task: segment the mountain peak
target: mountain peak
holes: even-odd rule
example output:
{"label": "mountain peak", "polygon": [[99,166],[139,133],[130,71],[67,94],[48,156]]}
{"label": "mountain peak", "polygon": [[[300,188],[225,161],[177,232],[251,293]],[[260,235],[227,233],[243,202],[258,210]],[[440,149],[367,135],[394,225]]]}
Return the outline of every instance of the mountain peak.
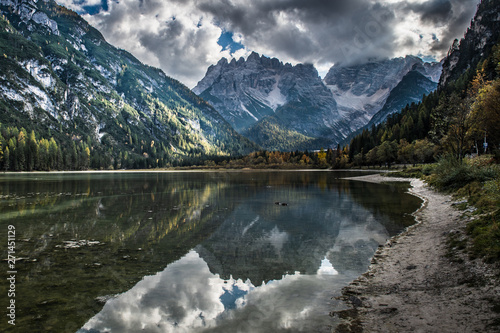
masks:
{"label": "mountain peak", "polygon": [[[336,141],[339,137],[338,132],[333,129],[339,117],[335,100],[327,88],[322,82],[315,67],[311,64],[299,64],[293,67],[290,63],[285,64],[276,58],[271,58],[252,52],[245,62],[240,59],[235,66],[222,66],[218,65],[211,69],[193,90],[217,109],[222,115],[238,132],[242,133],[262,120],[271,117],[280,123],[289,122],[291,137],[314,141],[308,135],[319,136],[334,136]],[[295,149],[293,142],[289,142],[285,139],[277,146],[263,145],[269,149]],[[332,138],[325,138],[324,142],[328,142],[333,145]],[[308,117],[308,121],[300,121],[303,117]]]}
{"label": "mountain peak", "polygon": [[[143,64],[131,54],[107,43],[101,34],[76,13],[58,5],[53,0],[25,1],[0,0],[0,26],[6,27],[0,35],[0,45],[7,45],[14,42],[17,47],[7,47],[3,48],[2,73],[5,79],[0,88],[0,100],[6,101],[3,112],[2,125],[17,126],[21,123],[29,133],[32,129],[38,138],[55,139],[60,147],[91,146],[91,157],[80,167],[109,168],[157,167],[180,161],[195,154],[209,153],[226,155],[243,152],[241,147],[248,152],[256,148],[249,141],[236,133],[217,111],[179,82],[166,76],[161,70]],[[228,60],[224,59],[208,71],[221,67]],[[66,159],[56,168],[68,167]]]}
{"label": "mountain peak", "polygon": [[221,66],[226,65],[228,64],[228,60],[224,57],[222,58],[218,61],[217,65]]}
{"label": "mountain peak", "polygon": [[[324,80],[320,79],[317,69],[311,64],[286,64],[275,58],[269,58],[252,52],[246,61],[240,60],[232,66],[214,66],[193,90],[215,107],[236,130],[268,149],[295,149],[292,143],[268,143],[261,136],[273,141],[272,135],[277,127],[280,137],[291,142],[301,142],[301,147],[308,149],[317,148],[318,142],[322,142],[323,147],[331,146],[353,131],[367,124],[373,115],[381,109],[392,91],[410,71],[414,70],[432,81],[436,82],[440,72],[440,64],[426,64],[419,57],[409,56],[366,63],[349,67],[333,66]],[[400,93],[403,100],[405,93]],[[411,101],[415,101],[412,94]]]}
{"label": "mountain peak", "polygon": [[260,62],[261,58],[261,57],[258,53],[254,52],[253,52],[248,56],[247,61],[248,62]]}
{"label": "mountain peak", "polygon": [[369,119],[377,112],[381,109],[389,95],[390,91],[395,88],[407,73],[411,71],[414,67],[425,76],[436,82],[439,78],[441,68],[439,63],[424,63],[420,58],[413,56],[406,56],[392,59],[388,59],[377,62],[370,62],[365,64],[350,66],[333,66],[325,77],[324,82],[332,91],[339,105],[340,110],[349,114],[362,112],[364,118]]}

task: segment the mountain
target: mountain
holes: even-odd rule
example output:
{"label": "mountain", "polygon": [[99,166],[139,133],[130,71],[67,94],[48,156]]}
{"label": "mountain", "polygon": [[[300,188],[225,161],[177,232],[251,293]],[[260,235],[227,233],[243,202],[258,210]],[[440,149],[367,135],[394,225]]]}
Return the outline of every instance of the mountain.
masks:
{"label": "mountain", "polygon": [[276,58],[271,59],[253,52],[245,61],[242,57],[237,62],[234,58],[230,63],[224,57],[214,66],[210,66],[205,77],[196,86],[193,91],[211,103],[234,127],[237,131],[241,132],[247,129],[258,121],[270,115],[274,115],[279,108],[291,103],[299,103],[305,99],[311,100],[310,96],[315,95],[319,100],[313,102],[312,106],[330,111],[332,117],[336,117],[336,104],[322,82],[315,68],[311,65],[299,64],[295,66],[284,64]]}
{"label": "mountain", "polygon": [[[477,12],[469,27],[460,41],[455,40],[449,50],[448,54],[443,63],[443,74],[439,81],[439,86],[443,87],[457,79],[468,70],[474,71],[479,62],[487,58],[490,54],[493,47],[498,43],[500,36],[500,18],[498,10],[498,0],[483,0],[478,6]],[[494,69],[489,69],[492,74]]]}
{"label": "mountain", "polygon": [[314,66],[306,64],[299,64],[295,66],[284,64],[276,58],[271,59],[253,52],[246,60],[242,58],[229,62],[225,59],[220,60],[215,66],[210,66],[205,77],[197,85],[193,91],[213,105],[237,131],[268,150],[284,150],[307,149],[330,146],[349,132],[349,127],[344,124],[337,110],[336,102],[331,93],[322,82]]}
{"label": "mountain", "polygon": [[[381,110],[393,90],[413,68],[432,82],[437,82],[441,72],[441,65],[437,63],[425,63],[417,57],[400,58],[347,67],[334,65],[322,81],[313,65],[296,65],[284,64],[278,60],[252,53],[247,59],[233,59],[229,62],[223,58],[215,65],[209,67],[205,76],[193,90],[197,94],[215,107],[227,121],[231,123],[237,131],[266,149],[271,150],[319,149],[334,146],[350,134],[368,123],[374,114]],[[414,101],[416,96],[410,95],[403,105]],[[434,88],[428,85],[428,93]]]}
{"label": "mountain", "polygon": [[[96,168],[123,167],[152,167],[169,165],[205,155],[245,154],[255,149],[255,145],[235,132],[216,110],[178,81],[168,77],[160,70],[143,64],[130,54],[107,43],[101,34],[77,14],[49,0],[0,0],[1,17],[0,48],[1,61],[0,90],[0,122],[4,128],[13,127],[35,133],[37,144],[43,139],[53,138],[61,150],[59,162],[55,168],[80,168],[63,158],[85,146],[90,152],[90,166]],[[21,143],[5,128],[3,138],[7,142],[14,137],[14,146]]]}
{"label": "mountain", "polygon": [[[412,163],[433,162],[437,156],[447,156],[459,160],[467,154],[471,156],[486,152],[497,156],[499,147],[500,118],[498,104],[500,92],[500,73],[498,64],[500,63],[500,0],[481,0],[475,16],[465,34],[463,39],[454,41],[447,56],[442,60],[443,68],[437,89],[417,103],[409,105],[399,113],[394,115],[377,125],[363,131],[353,137],[349,144],[349,156],[354,165],[390,164],[395,162]],[[451,177],[450,183],[442,186],[456,186],[461,181]],[[448,180],[440,180],[435,183],[444,182]],[[483,147],[485,140],[488,145]]]}
{"label": "mountain", "polygon": [[[412,56],[407,56],[404,58],[397,58],[357,65],[349,66],[333,66],[325,77],[324,82],[332,92],[337,103],[342,116],[350,122],[353,130],[360,128],[367,124],[377,112],[383,108],[392,92],[400,83],[410,71],[415,70],[431,81],[438,82],[441,72],[441,65],[438,63],[424,63],[420,58]],[[414,101],[414,95],[410,96],[405,104],[401,90],[398,94],[403,102],[403,106]],[[424,93],[427,94],[436,88],[429,87],[430,90],[425,90]],[[411,76],[405,79],[407,81],[417,76]]]}
{"label": "mountain", "polygon": [[384,105],[370,120],[366,127],[369,128],[373,125],[379,124],[385,121],[389,115],[400,111],[408,104],[421,102],[423,96],[436,89],[438,84],[422,74],[417,69],[413,69],[405,75],[395,88],[392,89]]}
{"label": "mountain", "polygon": [[416,64],[401,80],[390,92],[382,108],[376,113],[373,116],[368,123],[350,134],[342,142],[342,144],[349,144],[352,139],[360,134],[365,130],[370,130],[374,126],[384,123],[390,114],[400,113],[402,109],[411,104],[421,102],[424,95],[428,95],[430,92],[435,91],[438,86],[437,80],[433,77],[428,77],[423,74],[424,71],[420,65]]}
{"label": "mountain", "polygon": [[234,58],[230,63],[224,57],[215,65],[208,68],[206,75],[192,91],[211,103],[237,131],[245,130],[255,122],[274,113],[277,107],[286,103],[286,99],[281,90],[280,79],[282,75],[293,72],[292,67],[284,65],[276,59],[262,58],[253,52],[246,61],[241,57],[237,62]]}

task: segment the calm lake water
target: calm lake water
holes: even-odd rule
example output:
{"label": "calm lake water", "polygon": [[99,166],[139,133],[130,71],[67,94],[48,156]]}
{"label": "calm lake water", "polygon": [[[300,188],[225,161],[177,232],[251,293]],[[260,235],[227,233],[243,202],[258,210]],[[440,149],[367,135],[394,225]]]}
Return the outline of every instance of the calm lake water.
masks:
{"label": "calm lake water", "polygon": [[[420,199],[405,193],[408,185],[381,185],[339,179],[357,174],[327,171],[284,172],[140,172],[0,175],[0,250],[4,259],[8,256],[7,238],[9,226],[15,227],[15,296],[4,297],[13,286],[4,277],[0,282],[2,315],[0,331],[17,332],[258,332],[328,332],[336,323],[328,314],[343,307],[342,303],[334,299],[345,285],[367,270],[374,251],[390,237],[415,221],[411,215],[421,204]],[[15,299],[15,326],[9,325],[6,307]],[[7,261],[3,260],[2,271],[9,272]]]}

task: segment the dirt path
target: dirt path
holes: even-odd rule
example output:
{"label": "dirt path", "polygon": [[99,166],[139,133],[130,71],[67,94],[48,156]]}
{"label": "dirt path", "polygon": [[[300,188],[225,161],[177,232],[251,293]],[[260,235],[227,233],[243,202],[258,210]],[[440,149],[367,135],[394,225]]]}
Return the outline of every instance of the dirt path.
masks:
{"label": "dirt path", "polygon": [[[337,328],[337,332],[454,332],[500,332],[500,288],[490,268],[478,260],[472,261],[461,251],[450,251],[446,243],[449,238],[463,241],[466,218],[461,217],[462,213],[452,207],[451,197],[437,193],[430,189],[420,180],[413,179],[411,192],[425,200],[422,208],[415,214],[419,223],[394,238],[378,250],[368,271],[343,290],[343,299],[354,308],[338,315],[347,320]],[[397,181],[402,179],[394,179],[377,175],[357,177],[363,181],[378,182]]]}

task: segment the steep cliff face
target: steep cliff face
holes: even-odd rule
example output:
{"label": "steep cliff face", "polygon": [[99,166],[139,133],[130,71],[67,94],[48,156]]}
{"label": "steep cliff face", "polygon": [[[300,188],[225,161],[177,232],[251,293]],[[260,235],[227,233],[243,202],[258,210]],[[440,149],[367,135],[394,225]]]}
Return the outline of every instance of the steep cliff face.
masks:
{"label": "steep cliff face", "polygon": [[499,41],[500,35],[500,23],[499,0],[483,0],[479,5],[475,16],[465,34],[463,39],[459,41],[455,40],[449,51],[448,55],[445,59],[443,65],[443,72],[439,82],[439,87],[444,87],[449,83],[457,79],[470,68],[474,70],[480,60],[486,58],[489,54],[493,46]]}
{"label": "steep cliff face", "polygon": [[437,83],[422,75],[418,70],[414,69],[406,74],[395,88],[391,92],[384,105],[371,119],[365,128],[369,128],[373,125],[377,125],[385,121],[389,115],[399,112],[408,104],[420,102],[424,94],[429,94],[429,92],[434,91],[437,87]]}
{"label": "steep cliff face", "polygon": [[286,67],[276,59],[260,58],[257,54],[252,54],[247,61],[233,59],[229,64],[224,57],[217,65],[209,67],[206,77],[192,90],[212,104],[237,131],[241,131],[247,128],[252,124],[266,116],[273,114],[277,107],[286,103],[286,98],[281,91],[280,82],[281,77]]}
{"label": "steep cliff face", "polygon": [[285,103],[277,107],[273,114],[261,119],[246,130],[241,133],[267,150],[282,150],[289,151],[294,150],[319,149],[323,147],[331,147],[350,131],[348,124],[341,117],[337,109],[337,104],[331,93],[321,80],[315,68],[311,65],[300,65],[292,66],[284,66],[291,69],[285,71],[280,77],[278,87],[285,98]]}
{"label": "steep cliff face", "polygon": [[[332,67],[324,79],[325,83],[333,93],[338,104],[339,110],[344,118],[349,119],[353,130],[355,130],[367,124],[375,114],[383,108],[393,89],[395,89],[405,76],[413,69],[418,72],[431,81],[438,82],[441,72],[441,65],[438,63],[425,63],[419,58],[411,56],[403,58],[398,58],[347,67],[339,66]],[[409,96],[408,101],[404,104],[414,102],[413,96]]]}
{"label": "steep cliff face", "polygon": [[[368,123],[375,113],[382,109],[392,91],[412,69],[419,73],[428,80],[437,82],[441,73],[441,63],[425,63],[417,57],[400,58],[348,67],[333,66],[322,81],[313,65],[296,65],[284,64],[277,59],[272,59],[253,53],[246,60],[242,59],[229,61],[223,59],[217,64],[209,68],[206,75],[193,90],[211,104],[241,133],[264,148],[284,150],[307,149],[316,149],[334,146],[350,134]],[[416,100],[414,94],[405,99],[400,91],[401,104],[406,105]],[[429,86],[423,93],[429,93],[433,87]]]}
{"label": "steep cliff face", "polygon": [[289,64],[284,64],[275,58],[271,59],[253,52],[246,61],[242,58],[229,62],[224,58],[219,61],[217,65],[209,67],[206,75],[193,90],[197,94],[209,102],[240,132],[244,131],[260,120],[270,115],[274,115],[278,108],[290,103],[298,103],[304,100],[311,101],[311,106],[318,108],[328,109],[332,117],[338,117],[335,101],[322,84],[317,72],[312,65],[301,65],[293,66]]}
{"label": "steep cliff face", "polygon": [[238,135],[217,111],[179,82],[166,76],[161,70],[144,65],[130,54],[107,43],[100,33],[75,13],[48,0],[0,0],[2,30],[0,34],[0,54],[4,57],[1,62],[0,87],[2,114],[0,121],[5,125],[23,126],[42,136],[54,135],[61,145],[71,146],[71,142],[88,142],[111,161],[126,153],[137,160],[148,160],[143,166],[155,166],[162,161],[163,165],[190,156],[198,156],[202,154],[239,154],[251,151],[256,147],[246,139]]}

